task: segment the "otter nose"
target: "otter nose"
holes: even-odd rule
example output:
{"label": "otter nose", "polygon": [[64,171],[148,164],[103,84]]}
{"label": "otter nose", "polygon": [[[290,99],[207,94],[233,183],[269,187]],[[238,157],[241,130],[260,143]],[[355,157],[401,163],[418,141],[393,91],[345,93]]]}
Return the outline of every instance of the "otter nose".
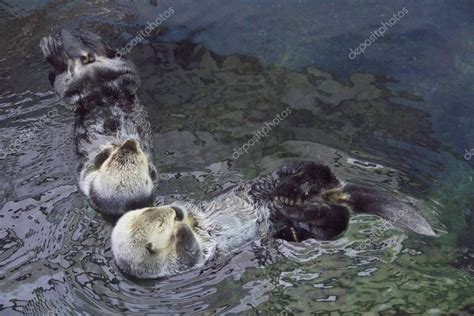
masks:
{"label": "otter nose", "polygon": [[138,147],[139,145],[137,141],[133,139],[130,139],[126,141],[121,145],[119,150],[136,152],[138,151]]}
{"label": "otter nose", "polygon": [[184,218],[184,213],[181,208],[174,206],[170,207],[174,210],[176,215],[175,218],[176,221],[182,221]]}

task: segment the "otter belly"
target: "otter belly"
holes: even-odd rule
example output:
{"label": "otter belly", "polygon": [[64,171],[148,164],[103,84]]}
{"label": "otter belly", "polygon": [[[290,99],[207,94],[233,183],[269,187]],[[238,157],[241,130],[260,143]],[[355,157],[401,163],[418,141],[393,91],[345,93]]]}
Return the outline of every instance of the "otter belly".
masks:
{"label": "otter belly", "polygon": [[220,244],[222,249],[227,250],[233,249],[254,240],[257,235],[257,222],[256,218],[252,220],[242,220],[235,216],[231,215],[222,214],[215,219],[221,228],[221,233],[217,236],[216,240],[219,246]]}
{"label": "otter belly", "polygon": [[216,230],[214,237],[219,248],[225,251],[229,251],[249,242],[255,240],[256,237],[260,236],[262,228],[258,208],[245,196],[240,196],[237,190],[233,190],[216,197],[206,208],[206,212],[207,217],[212,219],[216,226]]}

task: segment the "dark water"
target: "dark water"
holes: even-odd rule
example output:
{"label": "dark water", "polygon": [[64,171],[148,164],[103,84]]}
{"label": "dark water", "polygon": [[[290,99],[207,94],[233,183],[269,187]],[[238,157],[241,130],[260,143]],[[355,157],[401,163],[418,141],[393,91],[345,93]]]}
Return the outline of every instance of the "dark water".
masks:
{"label": "dark water", "polygon": [[[327,313],[381,313],[474,314],[474,208],[472,160],[462,157],[474,147],[474,34],[474,3],[470,1],[352,1],[303,1],[262,0],[222,1],[11,1],[0,1],[1,34],[0,39],[0,168],[3,176],[0,185],[0,313],[66,314],[167,313]],[[155,135],[156,163],[162,179],[156,204],[180,197],[200,199],[215,195],[232,183],[266,173],[288,159],[318,159],[331,166],[341,179],[404,193],[420,201],[420,212],[433,224],[440,236],[435,240],[384,227],[384,221],[370,216],[354,216],[349,231],[338,241],[294,244],[276,241],[269,245],[251,244],[221,264],[165,280],[136,282],[125,278],[113,263],[109,237],[112,227],[89,207],[76,186],[72,110],[59,102],[47,80],[48,65],[43,60],[37,45],[41,37],[64,27],[90,29],[102,35],[113,47],[122,47],[171,6],[175,12],[127,55],[138,65],[142,78],[140,97],[150,113]],[[238,148],[289,106],[293,112],[246,154],[233,161],[234,148]],[[405,6],[409,12],[353,60],[347,54]]]}

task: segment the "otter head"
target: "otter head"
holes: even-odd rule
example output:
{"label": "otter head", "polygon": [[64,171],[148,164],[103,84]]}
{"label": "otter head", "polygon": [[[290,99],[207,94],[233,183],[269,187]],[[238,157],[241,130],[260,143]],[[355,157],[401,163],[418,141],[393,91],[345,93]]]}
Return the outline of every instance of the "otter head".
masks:
{"label": "otter head", "polygon": [[157,174],[137,141],[133,139],[125,140],[120,146],[110,146],[97,155],[92,166],[86,169],[82,176],[83,190],[89,197],[94,207],[101,212],[107,215],[118,216],[129,210],[146,207],[152,205],[153,179]]}
{"label": "otter head", "polygon": [[204,264],[206,258],[203,240],[199,234],[194,228],[193,220],[179,207],[167,205],[167,206],[146,208],[128,212],[119,219],[112,233],[111,240],[113,253],[117,264],[122,271],[134,277],[141,278],[154,278],[176,274]]}

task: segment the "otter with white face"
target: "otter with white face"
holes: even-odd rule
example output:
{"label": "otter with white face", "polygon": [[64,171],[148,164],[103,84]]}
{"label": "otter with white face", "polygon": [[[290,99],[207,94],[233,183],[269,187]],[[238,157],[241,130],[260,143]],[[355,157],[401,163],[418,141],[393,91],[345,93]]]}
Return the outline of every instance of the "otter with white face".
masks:
{"label": "otter with white face", "polygon": [[420,234],[434,236],[434,232],[427,221],[416,212],[412,205],[380,191],[341,183],[326,166],[312,162],[300,161],[284,165],[270,176],[264,176],[242,184],[208,201],[198,203],[176,202],[166,206],[145,208],[129,212],[120,218],[112,233],[111,240],[113,253],[117,264],[122,271],[136,278],[154,278],[173,275],[201,267],[217,255],[228,254],[237,248],[256,239],[270,237],[294,241],[300,241],[311,238],[318,239],[330,239],[338,237],[347,229],[351,211],[358,213],[363,212],[384,217],[400,227],[407,228]]}
{"label": "otter with white face", "polygon": [[116,55],[97,35],[84,31],[77,35],[66,30],[62,30],[59,38],[45,37],[40,41],[40,47],[47,61],[55,68],[49,76],[57,94],[67,103],[74,106],[76,115],[75,128],[76,147],[81,160],[79,175],[79,187],[96,209],[106,215],[118,216],[130,210],[152,205],[154,181],[156,177],[156,170],[152,162],[152,136],[150,124],[146,111],[137,98],[136,93],[140,84],[140,78],[134,65],[126,59]]}
{"label": "otter with white face", "polygon": [[198,220],[191,214],[184,214],[180,207],[168,206],[146,208],[128,212],[121,217],[114,229],[112,235],[112,246],[116,262],[125,273],[141,278],[152,278],[167,275],[173,275],[188,270],[193,267],[201,267],[215,252],[216,244],[207,231],[197,224]]}

